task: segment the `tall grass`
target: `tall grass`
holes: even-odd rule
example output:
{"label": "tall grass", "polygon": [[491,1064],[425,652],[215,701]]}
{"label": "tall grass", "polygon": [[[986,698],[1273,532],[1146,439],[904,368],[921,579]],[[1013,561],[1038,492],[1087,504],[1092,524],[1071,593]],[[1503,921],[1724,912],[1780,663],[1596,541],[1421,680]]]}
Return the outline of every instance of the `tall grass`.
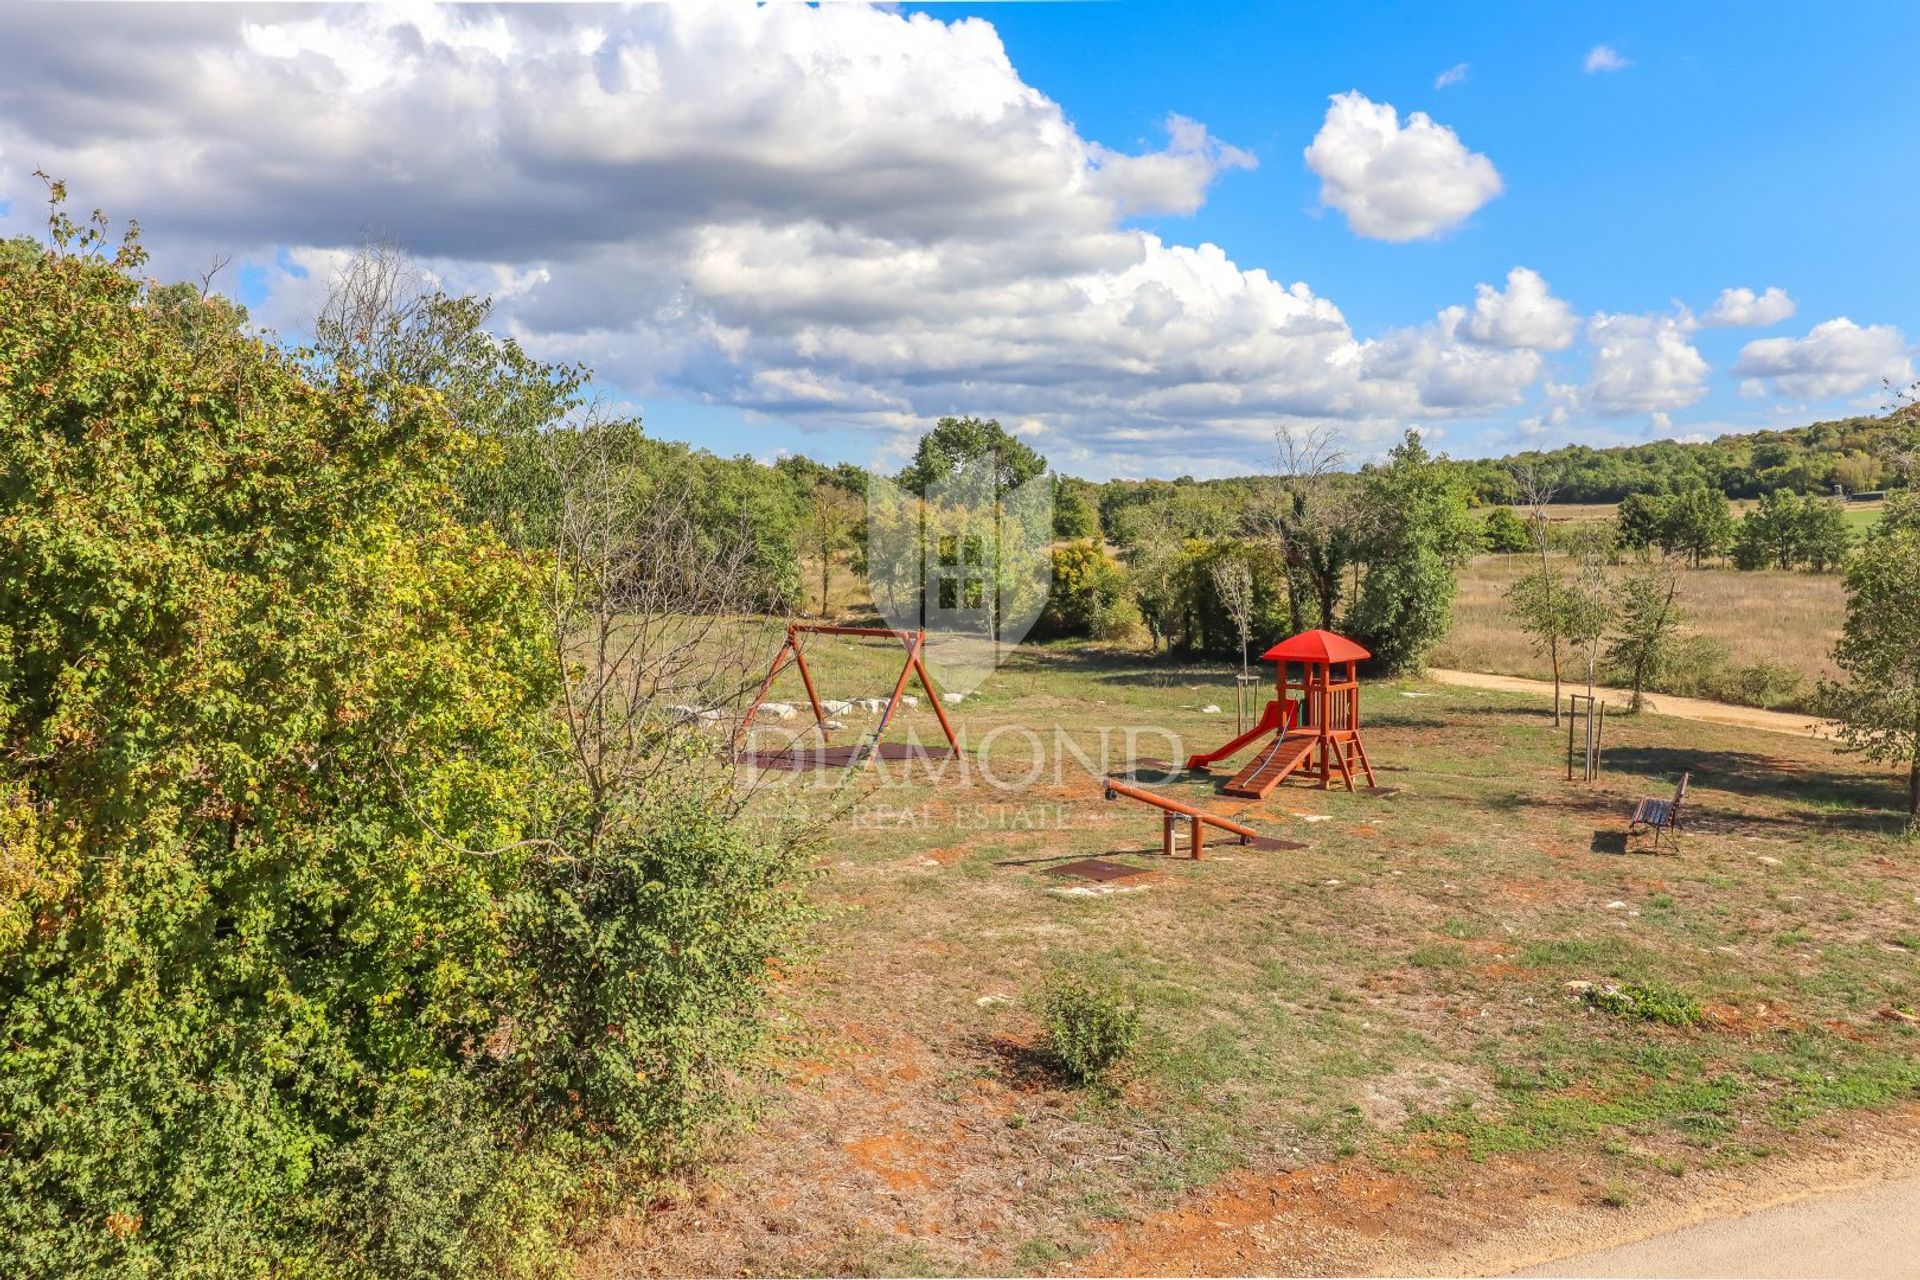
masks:
{"label": "tall grass", "polygon": [[[1725,648],[1728,669],[1751,668],[1767,663],[1783,665],[1801,677],[1799,690],[1738,700],[1804,710],[1817,679],[1836,673],[1829,656],[1844,617],[1844,593],[1839,576],[1789,571],[1744,571],[1710,567],[1683,571],[1679,596],[1693,633]],[[1509,585],[1532,566],[1529,556],[1482,555],[1462,571],[1451,633],[1430,658],[1435,666],[1535,678],[1550,678],[1550,666],[1517,626],[1505,597]],[[1667,688],[1667,692],[1697,693],[1695,688]],[[1719,696],[1737,698],[1739,694],[1722,689]]]}

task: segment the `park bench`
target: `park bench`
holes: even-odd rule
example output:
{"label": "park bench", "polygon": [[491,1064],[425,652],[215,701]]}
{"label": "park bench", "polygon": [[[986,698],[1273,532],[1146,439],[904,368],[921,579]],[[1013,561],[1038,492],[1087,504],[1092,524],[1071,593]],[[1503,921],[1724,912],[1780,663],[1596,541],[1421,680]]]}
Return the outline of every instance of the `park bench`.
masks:
{"label": "park bench", "polygon": [[1681,813],[1688,791],[1690,773],[1683,771],[1670,800],[1643,798],[1638,803],[1629,824],[1628,837],[1640,831],[1651,830],[1654,834],[1654,847],[1658,850],[1660,837],[1663,831],[1676,835]]}

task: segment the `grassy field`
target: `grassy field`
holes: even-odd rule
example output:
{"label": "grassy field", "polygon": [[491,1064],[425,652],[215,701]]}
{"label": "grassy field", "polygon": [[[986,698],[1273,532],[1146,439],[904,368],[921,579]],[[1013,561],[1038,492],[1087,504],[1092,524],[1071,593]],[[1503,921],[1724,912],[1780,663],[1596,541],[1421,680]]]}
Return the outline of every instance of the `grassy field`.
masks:
{"label": "grassy field", "polygon": [[[1547,508],[1549,521],[1556,524],[1573,524],[1611,521],[1615,519],[1618,503],[1554,503]],[[1885,504],[1881,501],[1846,502],[1845,511],[1848,524],[1858,534],[1877,521]],[[1743,515],[1758,502],[1752,499],[1733,499],[1730,505],[1736,517]],[[1515,508],[1517,514],[1525,515],[1524,509]],[[1483,508],[1483,514],[1493,509]]]}
{"label": "grassy field", "polygon": [[[1727,647],[1732,667],[1764,662],[1782,663],[1802,675],[1807,692],[1820,677],[1835,674],[1829,655],[1844,619],[1845,593],[1839,576],[1787,571],[1744,572],[1724,567],[1685,571],[1681,579],[1680,603],[1689,616],[1691,630]],[[1551,676],[1550,666],[1514,624],[1504,594],[1513,581],[1531,568],[1527,556],[1479,555],[1461,574],[1451,633],[1430,659],[1435,666],[1545,679]],[[1801,701],[1787,704],[1801,710]]]}
{"label": "grassy field", "polygon": [[[1859,1113],[1920,1096],[1920,879],[1912,846],[1895,837],[1897,787],[1815,741],[1653,717],[1610,720],[1605,777],[1596,785],[1566,784],[1546,709],[1519,697],[1414,685],[1369,686],[1363,709],[1382,792],[1324,793],[1290,784],[1258,804],[1220,796],[1215,781],[1164,774],[1155,765],[1232,736],[1227,673],[1030,645],[954,711],[971,756],[962,764],[762,775],[752,804],[766,822],[836,816],[814,891],[826,917],[816,960],[789,983],[788,1057],[757,1129],[734,1140],[716,1169],[619,1224],[588,1258],[588,1274],[868,1274],[1306,1270],[1331,1264],[1313,1231],[1260,1237],[1258,1222],[1322,1185],[1321,1222],[1364,1235],[1480,1195],[1609,1206],[1672,1193]],[[1138,988],[1148,1031],[1144,1047],[1113,1097],[1066,1088],[1051,1069],[1029,995],[1056,968],[1114,973]],[[1160,860],[1157,813],[1099,797],[1102,764],[1305,847],[1271,852],[1220,843],[1201,862]],[[1692,770],[1692,824],[1672,857],[1620,839],[1634,798],[1668,792],[1680,770]],[[1698,1026],[1639,1021],[1594,1007],[1568,986],[1580,982],[1656,983],[1699,1003]],[[824,697],[882,694],[898,662],[883,646],[813,653]],[[1049,868],[1088,854],[1151,869],[1116,892],[1049,874]],[[924,703],[894,733],[939,740]],[[1253,1254],[1193,1253],[1232,1237]]]}

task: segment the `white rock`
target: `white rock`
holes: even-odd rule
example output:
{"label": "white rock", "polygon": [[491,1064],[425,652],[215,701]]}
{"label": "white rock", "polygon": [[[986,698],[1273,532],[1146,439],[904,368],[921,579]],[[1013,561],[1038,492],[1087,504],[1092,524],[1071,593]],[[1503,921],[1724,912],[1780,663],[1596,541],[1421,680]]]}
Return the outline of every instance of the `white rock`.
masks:
{"label": "white rock", "polygon": [[676,705],[669,705],[666,709],[668,715],[675,723],[687,723],[696,720],[699,716],[699,709],[689,705],[680,704]]}
{"label": "white rock", "polygon": [[990,993],[977,998],[976,1004],[982,1007],[987,1007],[1011,1002],[1011,997],[1007,995],[998,993]]}
{"label": "white rock", "polygon": [[946,701],[951,705],[956,705],[964,701],[969,696],[964,693],[953,693],[948,695]]}
{"label": "white rock", "polygon": [[782,720],[793,719],[797,714],[797,709],[791,704],[780,702],[766,702],[761,705],[760,713]]}
{"label": "white rock", "polygon": [[1626,908],[1626,902],[1619,900],[1609,901],[1605,906],[1606,910],[1622,910]]}
{"label": "white rock", "polygon": [[1777,866],[1781,865],[1781,860],[1768,856],[1762,855],[1757,857],[1757,861],[1766,866]]}
{"label": "white rock", "polygon": [[1219,714],[1221,709],[1218,705],[1212,704],[1207,704],[1200,709],[1202,714]]}
{"label": "white rock", "polygon": [[853,706],[866,714],[876,714],[886,707],[886,700],[875,698],[856,699]]}
{"label": "white rock", "polygon": [[903,695],[900,699],[901,705],[908,707],[917,707],[919,702],[917,696]]}
{"label": "white rock", "polygon": [[840,730],[846,727],[844,723],[838,720],[833,719],[829,719],[823,722],[823,727],[828,730]]}
{"label": "white rock", "polygon": [[832,700],[823,700],[820,705],[823,712],[829,716],[837,716],[846,714],[851,710],[853,705],[850,701]]}

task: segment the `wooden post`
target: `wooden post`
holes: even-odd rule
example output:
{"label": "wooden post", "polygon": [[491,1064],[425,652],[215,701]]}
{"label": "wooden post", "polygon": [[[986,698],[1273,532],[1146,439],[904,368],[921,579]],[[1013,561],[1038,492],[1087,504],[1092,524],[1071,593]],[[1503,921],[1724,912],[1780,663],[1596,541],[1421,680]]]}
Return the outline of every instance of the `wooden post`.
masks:
{"label": "wooden post", "polygon": [[1203,844],[1203,825],[1200,817],[1196,816],[1190,819],[1191,827],[1191,858],[1196,861],[1201,860]]}
{"label": "wooden post", "polygon": [[1172,811],[1163,813],[1163,856],[1170,858],[1176,856],[1176,827],[1177,817]]}

